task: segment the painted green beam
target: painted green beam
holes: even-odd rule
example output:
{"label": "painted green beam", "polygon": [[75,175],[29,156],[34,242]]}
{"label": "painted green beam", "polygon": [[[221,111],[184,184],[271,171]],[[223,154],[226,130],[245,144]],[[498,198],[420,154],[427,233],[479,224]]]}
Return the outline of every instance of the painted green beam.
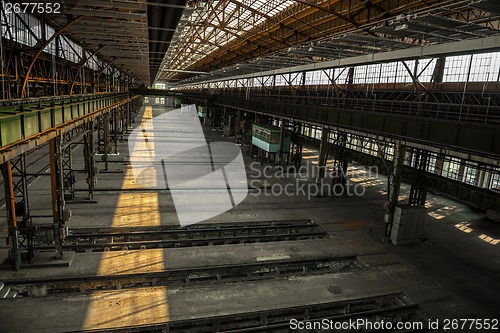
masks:
{"label": "painted green beam", "polygon": [[137,95],[133,96],[127,93],[113,93],[111,94],[79,95],[62,98],[51,99],[43,98],[39,100],[33,99],[27,100],[23,103],[19,101],[6,102],[0,105],[0,164],[26,151],[34,148],[52,138],[59,131],[66,131],[81,125],[86,121],[140,97]]}

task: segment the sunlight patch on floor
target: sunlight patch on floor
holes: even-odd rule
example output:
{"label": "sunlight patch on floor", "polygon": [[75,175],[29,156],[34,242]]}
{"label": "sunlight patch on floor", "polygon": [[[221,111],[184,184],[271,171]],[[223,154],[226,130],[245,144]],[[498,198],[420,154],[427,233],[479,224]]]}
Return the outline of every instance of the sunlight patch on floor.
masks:
{"label": "sunlight patch on floor", "polygon": [[140,250],[120,251],[110,251],[104,252],[101,258],[99,275],[110,275],[133,274],[159,272],[164,270],[164,262],[163,249]]}
{"label": "sunlight patch on floor", "polygon": [[366,188],[374,186],[383,185],[383,181],[380,180],[375,177],[353,177],[349,178],[349,180],[359,184]]}
{"label": "sunlight patch on floor", "polygon": [[474,230],[473,229],[469,227],[470,223],[465,223],[461,222],[463,223],[455,224],[455,227],[461,231],[465,232],[466,233],[470,233]]}
{"label": "sunlight patch on floor", "polygon": [[398,196],[398,200],[399,202],[407,200],[409,197],[409,195],[407,194],[403,194],[405,195],[400,195]]}
{"label": "sunlight patch on floor", "polygon": [[496,239],[489,236],[485,234],[480,234],[482,235],[478,236],[479,238],[488,243],[492,245],[498,245],[496,244],[500,243],[500,239]]}
{"label": "sunlight patch on floor", "polygon": [[451,214],[455,211],[457,207],[455,206],[445,206],[440,208],[435,211],[429,212],[428,215],[433,218],[437,220],[440,220],[446,217]]}
{"label": "sunlight patch on floor", "polygon": [[[145,293],[142,288],[137,289],[127,289],[117,293],[95,292],[90,295],[91,299],[88,307],[83,329],[99,329],[156,323],[168,321],[169,314],[166,288],[154,288],[155,292]],[[112,223],[112,227],[137,226],[157,226],[161,224],[160,218],[158,193],[152,192],[120,192]],[[115,251],[103,252],[97,274],[99,276],[155,272],[164,270],[164,261],[163,248],[153,250]],[[149,140],[138,140],[131,154],[131,160],[148,156],[154,161],[154,146],[152,128],[152,123],[148,121],[152,118],[152,106],[146,106],[140,127]],[[126,172],[122,185],[122,189],[155,188],[157,184],[155,168],[146,169],[136,180],[130,167]]]}
{"label": "sunlight patch on floor", "polygon": [[164,323],[169,321],[169,315],[168,304],[166,303],[167,291],[166,287],[159,287],[154,289],[148,288],[123,289],[120,293],[112,292],[96,292],[90,295],[91,302],[87,313],[84,329],[101,329],[121,327],[142,325]]}

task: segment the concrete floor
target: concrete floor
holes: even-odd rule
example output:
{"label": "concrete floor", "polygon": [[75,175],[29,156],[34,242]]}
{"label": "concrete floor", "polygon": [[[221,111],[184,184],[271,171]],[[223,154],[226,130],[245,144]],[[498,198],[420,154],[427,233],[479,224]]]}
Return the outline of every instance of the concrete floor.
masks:
{"label": "concrete floor", "polygon": [[[209,315],[329,300],[337,296],[325,291],[333,282],[345,291],[341,297],[362,297],[387,292],[404,291],[416,302],[430,302],[426,308],[437,317],[475,316],[479,318],[500,318],[500,271],[500,227],[483,219],[484,213],[437,195],[429,194],[427,203],[428,211],[424,231],[427,241],[415,246],[394,246],[385,238],[383,221],[386,181],[384,175],[366,175],[360,166],[351,165],[349,172],[351,183],[365,190],[364,195],[347,197],[318,197],[300,192],[296,195],[279,195],[278,190],[288,184],[292,192],[311,183],[312,178],[307,174],[283,176],[275,173],[276,168],[266,170],[275,176],[268,179],[260,171],[267,165],[253,164],[247,147],[242,147],[249,183],[254,188],[241,204],[205,222],[253,221],[310,218],[334,235],[330,240],[303,241],[301,255],[318,256],[329,254],[365,254],[388,253],[381,262],[373,264],[376,269],[361,273],[329,274],[323,276],[292,278],[195,288],[157,288],[100,292],[68,298],[55,297],[0,299],[0,318],[11,318],[8,325],[0,325],[0,331],[63,331],[161,322],[203,314]],[[108,171],[99,174],[95,203],[67,203],[74,214],[68,225],[75,227],[158,225],[179,225],[170,191],[164,190],[139,191],[125,161],[129,158],[126,142],[119,144],[120,155],[111,157]],[[258,257],[290,252],[287,244],[224,245],[208,251],[204,248],[151,250],[87,254],[77,254],[71,268],[28,269],[17,272],[0,270],[0,280],[14,277],[35,278],[42,276],[101,275],[161,270],[170,267],[194,267],[209,262],[219,263],[250,262]],[[50,215],[50,188],[48,176],[42,176],[30,186],[31,213],[35,215]],[[221,133],[204,127],[205,135],[209,141],[234,142],[234,138],[222,138]],[[311,171],[317,160],[317,150],[308,147],[303,164]],[[150,115],[146,110],[145,119],[156,117],[168,111],[165,107],[154,107]],[[140,124],[139,117],[136,125],[152,133],[151,138],[159,134],[144,121]],[[77,189],[86,189],[84,173],[77,173]],[[400,200],[405,201],[410,186],[403,185]],[[156,175],[143,181],[154,188]],[[80,154],[76,150],[74,165],[81,165]],[[36,223],[49,222],[50,218],[35,218]],[[431,301],[442,297],[452,299],[441,303]],[[5,221],[2,215],[0,222],[4,229]],[[76,192],[83,199],[86,192]]]}

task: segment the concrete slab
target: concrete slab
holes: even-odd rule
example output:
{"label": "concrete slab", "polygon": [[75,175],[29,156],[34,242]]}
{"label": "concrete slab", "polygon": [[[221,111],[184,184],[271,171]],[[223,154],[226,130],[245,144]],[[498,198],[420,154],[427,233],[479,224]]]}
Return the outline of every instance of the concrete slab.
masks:
{"label": "concrete slab", "polygon": [[[21,278],[34,280],[43,278],[62,277],[102,276],[132,274],[144,274],[171,270],[212,266],[235,265],[260,262],[266,260],[294,260],[348,256],[352,255],[359,256],[365,262],[364,256],[371,256],[382,252],[379,246],[366,241],[347,241],[333,238],[327,239],[292,241],[200,247],[119,251],[113,251],[97,253],[75,253],[72,265],[68,267],[48,268],[40,267],[34,270],[14,272],[7,270],[0,271],[0,280],[17,279]],[[378,265],[372,260],[366,259],[367,264],[371,266]]]}
{"label": "concrete slab", "polygon": [[[229,284],[216,286],[191,288],[167,288],[163,287],[130,289],[97,292],[89,294],[61,297],[52,297],[4,299],[0,300],[0,316],[10,320],[0,327],[0,332],[57,332],[87,329],[101,329],[159,323],[178,320],[207,317],[217,315],[243,313],[251,311],[346,300],[393,293],[402,291],[387,280],[388,276],[382,271],[368,271],[366,272],[315,276]],[[341,293],[333,293],[328,290],[332,285],[340,289]]]}
{"label": "concrete slab", "polygon": [[47,268],[66,267],[70,267],[75,257],[75,251],[67,251],[63,253],[62,258],[56,258],[55,253],[43,252],[36,253],[34,259],[30,264],[27,260],[22,260],[21,267],[22,269],[31,268]]}

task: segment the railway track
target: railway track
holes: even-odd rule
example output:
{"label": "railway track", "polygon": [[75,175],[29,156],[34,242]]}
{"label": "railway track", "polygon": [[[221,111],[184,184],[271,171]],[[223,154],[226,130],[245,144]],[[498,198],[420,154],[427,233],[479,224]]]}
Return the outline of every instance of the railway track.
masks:
{"label": "railway track", "polygon": [[[380,329],[364,329],[369,326],[361,326],[350,329],[350,323],[379,323],[383,321],[395,329],[382,330],[386,332],[442,332],[442,330],[433,330],[426,327],[430,317],[416,304],[412,304],[404,293],[395,293],[371,297],[324,303],[290,307],[259,311],[185,320],[173,320],[167,323],[154,325],[130,326],[117,329],[100,329],[99,332],[193,332],[197,333],[220,332],[236,333],[251,332],[328,332],[332,331],[353,332],[380,332]],[[322,330],[318,329],[299,329],[293,320],[304,324],[325,321],[332,327],[347,327],[347,329]],[[416,325],[411,328],[396,329],[396,325],[403,322],[421,323],[421,328]],[[93,332],[93,330],[87,330],[81,332]]]}
{"label": "railway track", "polygon": [[91,251],[95,252],[113,250],[122,250],[181,247],[205,246],[280,241],[312,239],[319,239],[329,237],[328,233],[310,219],[300,219],[296,220],[245,222],[198,224],[185,227],[169,226],[147,227],[136,227],[132,228],[122,227],[96,228],[70,228],[64,244],[64,249],[79,252]]}
{"label": "railway track", "polygon": [[321,258],[292,260],[276,260],[261,262],[176,269],[166,269],[157,272],[130,274],[122,274],[99,276],[98,275],[53,277],[39,279],[27,278],[19,278],[3,281],[7,286],[16,291],[18,295],[26,297],[33,296],[44,296],[49,294],[62,293],[87,292],[98,290],[111,290],[127,288],[166,286],[170,287],[241,282],[279,278],[293,276],[299,276],[353,272],[367,267],[359,261],[356,256],[338,256]]}

